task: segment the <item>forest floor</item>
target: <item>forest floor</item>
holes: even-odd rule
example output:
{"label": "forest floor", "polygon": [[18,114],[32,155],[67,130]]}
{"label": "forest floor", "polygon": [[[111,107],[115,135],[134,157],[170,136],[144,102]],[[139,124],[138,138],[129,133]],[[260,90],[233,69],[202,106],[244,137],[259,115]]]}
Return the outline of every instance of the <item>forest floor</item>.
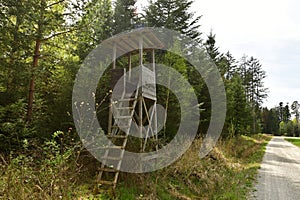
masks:
{"label": "forest floor", "polygon": [[121,173],[119,182],[116,191],[104,190],[96,184],[95,179],[99,163],[87,153],[77,148],[72,148],[61,153],[58,145],[54,142],[49,142],[42,149],[44,156],[41,158],[33,152],[19,154],[13,153],[9,156],[0,155],[0,199],[76,199],[80,200],[87,199],[177,199],[247,199],[253,187],[255,178],[264,154],[266,145],[271,138],[270,136],[260,134],[252,136],[240,136],[222,141],[221,139],[218,144],[210,154],[201,160],[198,155],[201,144],[201,140],[195,140],[193,144],[189,149],[180,159],[170,166],[155,172],[144,174],[135,174]]}

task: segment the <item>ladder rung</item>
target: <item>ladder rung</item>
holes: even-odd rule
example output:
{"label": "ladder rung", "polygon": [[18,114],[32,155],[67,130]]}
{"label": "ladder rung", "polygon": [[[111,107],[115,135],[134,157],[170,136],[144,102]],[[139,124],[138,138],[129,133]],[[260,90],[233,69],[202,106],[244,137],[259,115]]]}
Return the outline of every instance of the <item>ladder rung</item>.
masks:
{"label": "ladder rung", "polygon": [[[106,160],[119,161],[123,160],[122,159],[122,157],[103,157],[100,159]],[[106,169],[106,168],[105,167],[105,169]],[[105,170],[104,169],[104,171],[105,171]]]}
{"label": "ladder rung", "polygon": [[98,182],[101,184],[106,185],[115,185],[116,183],[112,181],[99,180]]}
{"label": "ladder rung", "polygon": [[127,99],[122,99],[118,100],[118,102],[122,102],[131,101],[138,100],[135,98],[125,98]]}
{"label": "ladder rung", "polygon": [[119,107],[115,109],[119,110],[123,110],[127,109],[130,110],[134,108],[132,107]]}
{"label": "ladder rung", "polygon": [[124,149],[124,147],[122,146],[117,146],[113,145],[115,146],[105,146],[99,148],[101,149]]}
{"label": "ladder rung", "polygon": [[124,135],[111,135],[107,136],[109,138],[114,139],[112,138],[121,139],[125,139],[128,137]]}
{"label": "ladder rung", "polygon": [[112,128],[122,128],[127,129],[125,128],[130,128],[132,126],[126,125],[113,125]]}
{"label": "ladder rung", "polygon": [[118,116],[114,118],[118,119],[131,119],[133,117],[129,116]]}
{"label": "ladder rung", "polygon": [[112,168],[100,168],[99,171],[106,172],[116,173],[120,171],[119,170]]}

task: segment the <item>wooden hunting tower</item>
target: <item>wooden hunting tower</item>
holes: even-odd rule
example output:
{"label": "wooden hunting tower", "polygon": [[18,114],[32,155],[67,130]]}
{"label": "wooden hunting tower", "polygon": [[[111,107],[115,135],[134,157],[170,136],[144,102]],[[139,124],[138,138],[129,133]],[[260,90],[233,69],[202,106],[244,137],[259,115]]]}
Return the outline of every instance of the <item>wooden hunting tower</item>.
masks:
{"label": "wooden hunting tower", "polygon": [[[107,137],[115,144],[106,147],[104,157],[99,172],[98,179],[98,183],[105,185],[111,185],[114,189],[116,186],[125,151],[127,147],[129,137],[134,137],[139,138],[138,146],[139,152],[144,152],[147,148],[147,144],[149,143],[149,139],[157,141],[157,113],[156,80],[155,49],[162,49],[164,45],[149,28],[141,28],[124,34],[117,35],[104,42],[113,47],[112,52],[111,87],[112,93],[110,100]],[[120,57],[127,60],[127,64],[123,66],[118,66],[117,61]],[[133,57],[138,62],[137,66],[132,66]],[[148,61],[148,65],[144,65],[145,55],[147,55]],[[158,150],[157,142],[153,150]],[[122,55],[117,58],[117,55]]]}

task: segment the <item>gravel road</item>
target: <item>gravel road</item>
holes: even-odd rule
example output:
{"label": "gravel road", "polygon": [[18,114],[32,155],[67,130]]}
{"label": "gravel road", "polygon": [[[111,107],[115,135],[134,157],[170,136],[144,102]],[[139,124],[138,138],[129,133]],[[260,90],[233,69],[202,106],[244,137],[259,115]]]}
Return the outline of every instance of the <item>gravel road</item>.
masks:
{"label": "gravel road", "polygon": [[274,137],[268,144],[258,176],[258,182],[255,187],[255,190],[252,195],[250,199],[265,200],[300,200],[300,148],[293,145],[289,142],[285,141],[283,137]]}

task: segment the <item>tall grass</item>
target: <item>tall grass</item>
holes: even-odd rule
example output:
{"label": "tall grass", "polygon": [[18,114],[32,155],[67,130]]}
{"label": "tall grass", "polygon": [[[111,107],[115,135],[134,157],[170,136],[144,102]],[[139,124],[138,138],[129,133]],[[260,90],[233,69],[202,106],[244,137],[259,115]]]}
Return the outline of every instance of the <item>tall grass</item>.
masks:
{"label": "tall grass", "polygon": [[61,146],[57,140],[57,135],[54,135],[53,139],[40,145],[37,143],[27,145],[28,141],[24,141],[24,147],[21,152],[12,152],[9,156],[0,155],[0,199],[16,199],[20,200],[37,199],[75,199],[83,193],[90,193],[91,187],[82,186],[83,183],[88,184],[92,186],[94,183],[90,181],[95,177],[94,174],[90,175],[87,168],[82,165],[80,155],[82,151],[80,144],[73,143],[72,145],[65,147],[63,153]]}
{"label": "tall grass", "polygon": [[[264,154],[265,147],[271,137],[263,135],[256,135],[252,137],[241,136],[225,141],[220,141],[217,146],[206,158],[200,160],[198,154],[202,141],[196,140],[192,146],[182,157],[182,158],[172,165],[160,171],[146,175],[127,175],[122,177],[123,184],[119,186],[117,191],[118,195],[118,199],[127,199],[122,197],[127,189],[135,188],[134,198],[129,199],[224,199],[247,199],[249,193],[251,189]],[[131,181],[135,178],[136,180],[138,176],[143,177],[138,181]]]}
{"label": "tall grass", "polygon": [[258,135],[251,137],[241,136],[225,141],[220,141],[215,149],[205,158],[200,160],[198,154],[201,144],[201,140],[196,140],[191,147],[180,159],[170,166],[166,168],[156,172],[144,174],[135,174],[121,173],[120,180],[115,193],[98,187],[95,181],[97,170],[98,162],[89,155],[89,153],[84,151],[80,145],[75,143],[64,147],[63,153],[57,138],[35,147],[35,150],[27,146],[22,153],[12,153],[8,156],[0,155],[0,199],[81,199],[175,199],[245,199],[250,190],[258,168],[263,156],[265,145],[270,138],[263,135]]}

